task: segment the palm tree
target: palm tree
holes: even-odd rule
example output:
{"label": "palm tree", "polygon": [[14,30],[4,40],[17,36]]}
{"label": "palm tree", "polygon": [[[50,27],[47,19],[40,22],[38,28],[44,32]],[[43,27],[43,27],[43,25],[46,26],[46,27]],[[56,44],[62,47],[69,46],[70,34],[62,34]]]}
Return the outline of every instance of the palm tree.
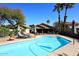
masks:
{"label": "palm tree", "polygon": [[61,3],[57,3],[54,7],[53,11],[57,11],[58,13],[58,21],[60,24],[60,11],[63,10],[63,5]]}
{"label": "palm tree", "polygon": [[47,22],[48,25],[50,22],[49,18],[46,22]]}
{"label": "palm tree", "polygon": [[63,31],[64,31],[64,27],[67,19],[67,13],[68,9],[70,9],[74,7],[74,3],[62,3],[63,7],[64,5],[65,10],[64,21],[63,27]]}
{"label": "palm tree", "polygon": [[58,3],[56,4],[55,5],[53,11],[57,11],[58,15],[58,22],[57,22],[60,29],[59,32],[62,31],[61,22],[60,18],[61,20],[60,16],[60,12],[63,10],[63,6],[62,3]]}
{"label": "palm tree", "polygon": [[65,9],[64,21],[65,23],[67,18],[67,13],[68,9],[70,9],[74,7],[74,3],[63,3],[63,5]]}

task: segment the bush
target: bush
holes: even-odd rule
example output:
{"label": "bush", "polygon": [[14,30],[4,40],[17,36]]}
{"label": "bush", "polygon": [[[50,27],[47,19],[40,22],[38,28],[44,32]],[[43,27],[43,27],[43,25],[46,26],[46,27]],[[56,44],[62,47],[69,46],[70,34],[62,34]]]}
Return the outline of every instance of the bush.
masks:
{"label": "bush", "polygon": [[0,37],[10,36],[17,35],[18,31],[17,29],[13,29],[13,31],[10,31],[9,28],[4,27],[0,27]]}
{"label": "bush", "polygon": [[9,36],[10,31],[9,30],[8,28],[4,27],[0,27],[0,37]]}
{"label": "bush", "polygon": [[62,32],[59,34],[66,36],[68,36],[74,38],[79,39],[79,35],[78,34],[74,34],[71,32]]}
{"label": "bush", "polygon": [[17,35],[18,31],[17,29],[14,29],[13,32],[14,35]]}

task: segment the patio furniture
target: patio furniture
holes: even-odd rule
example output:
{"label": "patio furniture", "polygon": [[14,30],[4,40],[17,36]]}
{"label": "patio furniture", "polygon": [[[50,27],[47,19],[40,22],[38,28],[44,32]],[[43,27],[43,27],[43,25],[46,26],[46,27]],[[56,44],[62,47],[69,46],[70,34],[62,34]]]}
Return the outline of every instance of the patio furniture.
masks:
{"label": "patio furniture", "polygon": [[30,38],[32,36],[30,34],[26,34],[18,33],[17,37],[18,36],[17,38]]}

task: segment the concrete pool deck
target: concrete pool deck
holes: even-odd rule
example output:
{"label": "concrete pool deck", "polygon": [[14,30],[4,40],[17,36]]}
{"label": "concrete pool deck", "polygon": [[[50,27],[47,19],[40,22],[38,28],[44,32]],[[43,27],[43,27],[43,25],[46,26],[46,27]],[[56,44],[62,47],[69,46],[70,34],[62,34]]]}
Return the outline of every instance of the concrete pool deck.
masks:
{"label": "concrete pool deck", "polygon": [[[73,43],[73,38],[68,37],[60,35],[52,34],[49,35],[52,36],[59,36],[67,39],[71,41],[70,43],[56,50],[49,54],[47,55],[50,56],[59,56],[60,54],[66,56],[64,55],[72,56],[76,56],[79,52],[79,43],[76,39],[74,42],[74,46]],[[48,36],[50,36],[46,34],[46,35],[38,35],[34,38],[21,39],[16,39],[12,41],[8,41],[6,40],[10,37],[0,38],[0,45],[3,45],[17,42],[26,41],[30,41],[36,38],[38,38],[42,36],[46,36],[47,35]]]}

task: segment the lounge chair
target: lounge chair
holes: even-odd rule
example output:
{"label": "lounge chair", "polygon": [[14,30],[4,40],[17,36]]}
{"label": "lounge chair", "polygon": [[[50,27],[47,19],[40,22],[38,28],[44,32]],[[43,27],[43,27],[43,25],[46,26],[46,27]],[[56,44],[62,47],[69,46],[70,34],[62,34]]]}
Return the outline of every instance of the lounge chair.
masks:
{"label": "lounge chair", "polygon": [[31,34],[22,34],[23,36],[27,36],[28,38],[32,37]]}
{"label": "lounge chair", "polygon": [[18,38],[30,38],[32,36],[29,34],[24,34],[18,33]]}

